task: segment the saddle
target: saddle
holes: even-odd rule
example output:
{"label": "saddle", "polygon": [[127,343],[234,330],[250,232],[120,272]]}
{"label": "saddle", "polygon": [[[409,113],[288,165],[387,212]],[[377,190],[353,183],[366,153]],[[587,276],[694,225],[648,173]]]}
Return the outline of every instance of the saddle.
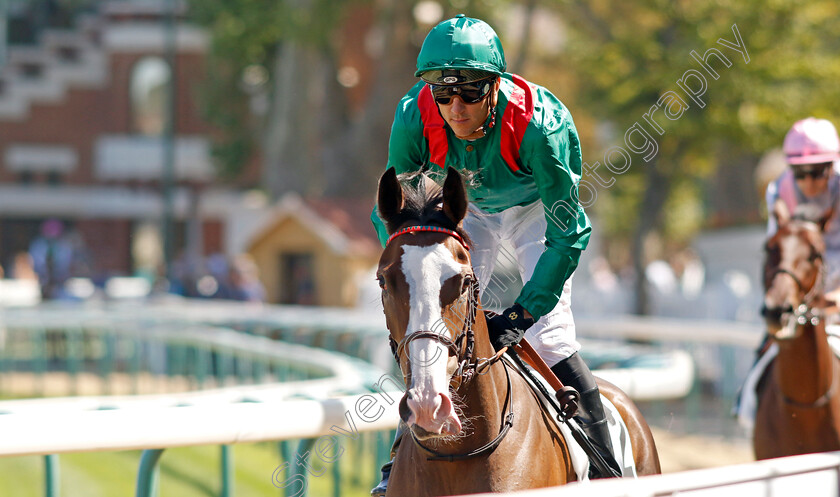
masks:
{"label": "saddle", "polygon": [[[578,408],[579,394],[572,387],[565,387],[524,338],[514,349],[514,354],[507,354],[502,357],[511,367],[521,375],[540,401],[542,408],[555,423],[565,438],[569,447],[573,466],[580,480],[588,480],[590,465],[593,465],[599,474],[609,474],[614,473],[573,417]],[[618,411],[611,402],[602,393],[601,400],[605,411],[616,461],[623,474],[615,476],[636,476],[636,470],[628,431]],[[526,361],[525,365],[520,357]]]}

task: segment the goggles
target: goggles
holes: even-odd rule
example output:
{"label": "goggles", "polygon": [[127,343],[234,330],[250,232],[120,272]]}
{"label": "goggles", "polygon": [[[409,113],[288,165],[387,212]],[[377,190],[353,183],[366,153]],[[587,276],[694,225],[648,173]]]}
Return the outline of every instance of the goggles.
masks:
{"label": "goggles", "polygon": [[813,179],[823,179],[831,169],[832,163],[821,164],[810,166],[799,165],[793,168],[793,174],[796,179],[800,180],[810,176]]}
{"label": "goggles", "polygon": [[430,85],[432,94],[436,103],[443,105],[449,104],[454,96],[459,96],[465,104],[472,104],[480,102],[489,95],[494,78],[487,79],[458,85]]}

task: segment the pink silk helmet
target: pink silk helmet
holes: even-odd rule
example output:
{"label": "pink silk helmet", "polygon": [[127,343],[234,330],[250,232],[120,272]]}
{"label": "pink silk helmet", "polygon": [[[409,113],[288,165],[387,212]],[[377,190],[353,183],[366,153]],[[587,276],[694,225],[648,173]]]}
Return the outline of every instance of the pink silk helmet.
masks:
{"label": "pink silk helmet", "polygon": [[814,164],[832,162],[840,159],[840,140],[833,124],[828,120],[809,117],[795,123],[785,137],[783,148],[789,165]]}

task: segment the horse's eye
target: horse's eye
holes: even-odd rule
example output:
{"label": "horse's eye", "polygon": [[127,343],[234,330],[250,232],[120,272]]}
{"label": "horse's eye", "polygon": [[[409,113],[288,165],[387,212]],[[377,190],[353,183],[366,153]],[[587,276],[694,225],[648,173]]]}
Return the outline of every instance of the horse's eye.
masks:
{"label": "horse's eye", "polygon": [[473,283],[474,280],[472,275],[466,275],[463,279],[462,288],[462,292],[463,292],[469,289]]}
{"label": "horse's eye", "polygon": [[377,275],[377,278],[379,285],[382,290],[385,290],[386,288],[386,284],[384,276],[380,274],[381,275]]}

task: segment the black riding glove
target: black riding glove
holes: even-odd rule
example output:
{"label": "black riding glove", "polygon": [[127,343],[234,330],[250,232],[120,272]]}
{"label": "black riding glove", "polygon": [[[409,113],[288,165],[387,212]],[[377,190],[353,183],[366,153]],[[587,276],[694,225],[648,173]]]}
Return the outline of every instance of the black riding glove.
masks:
{"label": "black riding glove", "polygon": [[510,347],[516,344],[521,340],[525,333],[536,321],[532,318],[526,318],[524,309],[520,304],[515,304],[503,312],[488,319],[487,323],[490,340],[495,350],[500,350],[505,347]]}

